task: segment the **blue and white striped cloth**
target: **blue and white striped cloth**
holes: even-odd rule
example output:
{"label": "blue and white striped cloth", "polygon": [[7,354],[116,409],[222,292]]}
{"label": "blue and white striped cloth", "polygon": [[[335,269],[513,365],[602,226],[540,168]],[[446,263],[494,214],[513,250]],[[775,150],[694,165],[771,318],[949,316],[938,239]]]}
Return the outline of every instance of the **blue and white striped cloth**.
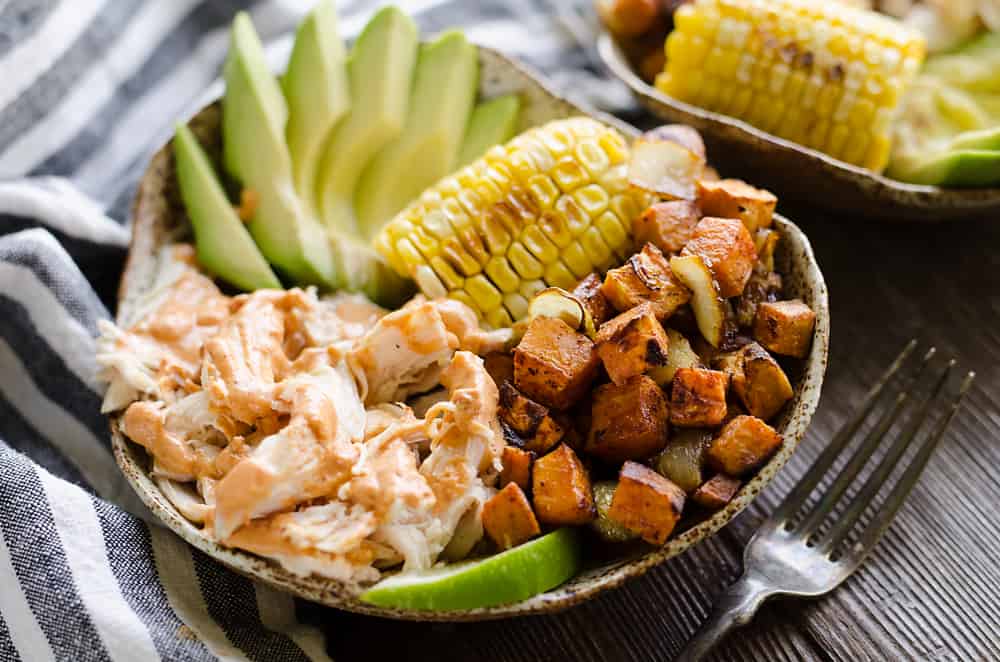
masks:
{"label": "blue and white striped cloth", "polygon": [[[287,35],[308,8],[309,0],[0,0],[0,660],[273,660],[328,659],[324,634],[311,623],[322,622],[323,610],[231,573],[154,523],[117,470],[110,451],[107,423],[99,412],[101,385],[95,380],[94,341],[97,320],[109,317],[129,236],[126,214],[135,183],[150,153],[166,138],[174,121],[205,101],[227,48],[227,26],[236,10],[248,8],[277,61],[289,50]],[[591,52],[577,44],[589,42],[594,23],[586,2],[415,0],[399,3],[416,17],[425,34],[463,24],[472,40],[519,55],[550,75],[559,88],[612,111],[628,105],[626,91],[600,77]],[[355,34],[379,2],[340,2],[344,34]]]}

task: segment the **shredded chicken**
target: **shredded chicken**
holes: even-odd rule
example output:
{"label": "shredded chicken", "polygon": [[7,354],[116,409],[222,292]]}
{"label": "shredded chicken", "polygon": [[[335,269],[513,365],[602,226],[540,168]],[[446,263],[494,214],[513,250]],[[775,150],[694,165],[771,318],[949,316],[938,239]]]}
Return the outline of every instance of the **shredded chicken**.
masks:
{"label": "shredded chicken", "polygon": [[[123,433],[150,452],[155,482],[180,513],[217,541],[273,559],[295,573],[320,575],[354,583],[374,582],[382,569],[402,563],[405,569],[426,569],[442,558],[462,558],[482,539],[481,506],[493,494],[503,440],[497,419],[498,390],[477,355],[504,348],[511,338],[509,330],[484,332],[473,311],[458,301],[417,299],[389,314],[357,294],[318,299],[314,290],[262,291],[230,298],[196,270],[190,250],[175,248],[165,254],[152,294],[142,303],[144,312],[125,327],[103,325],[98,358],[109,386],[104,407],[120,412]],[[415,410],[403,403],[413,395]]]}

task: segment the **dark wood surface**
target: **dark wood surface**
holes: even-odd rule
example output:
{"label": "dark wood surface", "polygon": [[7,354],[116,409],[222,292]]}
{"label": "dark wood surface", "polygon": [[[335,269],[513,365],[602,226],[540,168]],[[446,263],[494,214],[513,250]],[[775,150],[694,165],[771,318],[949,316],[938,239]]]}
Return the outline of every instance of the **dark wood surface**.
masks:
{"label": "dark wood surface", "polygon": [[1000,526],[996,515],[1000,497],[1000,409],[996,389],[1000,375],[1000,220],[939,225],[875,224],[849,218],[829,218],[814,210],[780,207],[809,234],[829,286],[832,312],[831,354],[822,400],[807,437],[789,464],[757,501],[719,534],[624,587],[561,614],[504,621],[456,625],[401,623],[331,611],[323,612],[332,656],[340,662],[358,659],[499,661],[504,660],[671,660],[705,618],[715,598],[740,573],[742,549],[756,527],[794,483],[905,342],[915,336],[978,374],[976,385],[924,475],[883,540],[861,569],[834,593],[814,601],[773,600],[765,605],[751,625],[733,634],[711,660],[925,660],[1000,660]]}

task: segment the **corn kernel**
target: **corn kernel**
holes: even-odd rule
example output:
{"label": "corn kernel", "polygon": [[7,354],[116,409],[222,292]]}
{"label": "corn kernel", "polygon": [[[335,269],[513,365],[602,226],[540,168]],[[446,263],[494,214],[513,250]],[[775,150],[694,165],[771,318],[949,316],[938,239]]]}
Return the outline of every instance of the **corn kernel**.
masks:
{"label": "corn kernel", "polygon": [[521,279],[511,266],[506,257],[502,256],[493,256],[487,263],[485,267],[485,273],[494,284],[503,292],[516,292],[520,286]]}
{"label": "corn kernel", "polygon": [[482,273],[478,275],[466,280],[465,287],[466,292],[478,303],[481,310],[488,311],[498,307],[502,305],[502,296],[500,292]]}

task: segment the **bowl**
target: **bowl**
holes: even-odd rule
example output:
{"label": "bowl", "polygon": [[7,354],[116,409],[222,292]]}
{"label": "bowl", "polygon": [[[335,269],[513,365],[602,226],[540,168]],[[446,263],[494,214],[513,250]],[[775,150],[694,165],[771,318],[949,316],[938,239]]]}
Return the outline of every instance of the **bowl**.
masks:
{"label": "bowl", "polygon": [[622,50],[607,32],[602,32],[597,41],[598,54],[612,74],[623,81],[647,110],[662,120],[691,125],[701,132],[708,148],[709,160],[728,174],[752,178],[754,184],[770,189],[783,198],[821,206],[827,210],[858,217],[887,221],[937,221],[980,218],[1000,212],[1000,189],[953,189],[904,183],[844,162],[812,149],[770,134],[736,118],[706,110],[671,98],[641,79],[632,67]]}
{"label": "bowl", "polygon": [[[659,549],[641,548],[624,557],[586,567],[582,573],[560,587],[518,603],[466,611],[434,612],[381,608],[359,601],[347,587],[333,580],[294,575],[273,562],[239,550],[221,547],[184,518],[161,492],[150,476],[151,461],[142,447],[129,441],[119,430],[115,416],[111,422],[113,450],[118,464],[141,499],[164,524],[193,546],[238,572],[309,600],[345,610],[389,618],[428,621],[466,621],[492,619],[556,611],[578,603],[640,575],[712,535],[748,505],[794,453],[817,406],[827,358],[829,327],[827,289],[807,238],[791,221],[777,216],[776,223],[784,237],[776,257],[790,295],[804,299],[818,315],[811,354],[792,373],[795,395],[776,424],[785,441],[779,452],[741,490],[727,507],[676,536]],[[156,253],[160,247],[189,233],[187,216],[178,194],[171,147],[168,143],[155,154],[140,182],[133,208],[131,245],[120,286],[118,320],[129,319],[152,284]],[[522,65],[490,49],[480,48],[481,72],[480,93],[485,97],[517,91],[525,103],[521,121],[525,128],[559,118],[587,113],[550,91],[540,78]],[[218,154],[220,109],[217,102],[196,113],[190,125],[209,150]],[[612,118],[597,116],[633,136],[637,130]]]}

